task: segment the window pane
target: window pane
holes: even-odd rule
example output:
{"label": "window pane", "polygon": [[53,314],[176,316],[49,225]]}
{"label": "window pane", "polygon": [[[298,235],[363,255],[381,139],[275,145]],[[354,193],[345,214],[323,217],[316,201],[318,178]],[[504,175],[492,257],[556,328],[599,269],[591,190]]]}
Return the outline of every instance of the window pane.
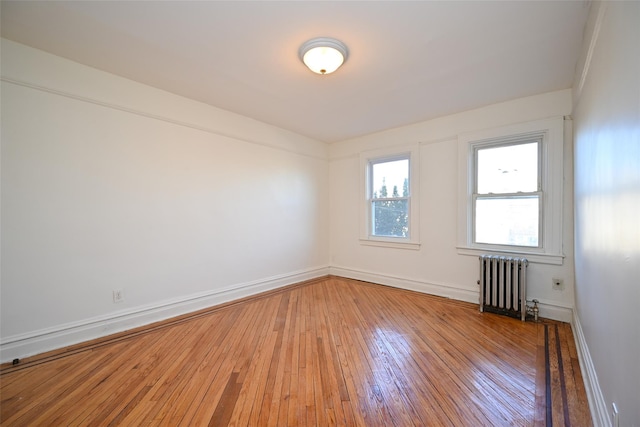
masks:
{"label": "window pane", "polygon": [[477,198],[476,203],[475,234],[475,243],[481,243],[535,247],[539,247],[539,199],[537,195],[532,197],[512,198]]}
{"label": "window pane", "polygon": [[489,148],[477,149],[477,194],[531,192],[538,192],[538,142]]}
{"label": "window pane", "polygon": [[408,200],[381,201],[373,201],[372,204],[373,219],[372,223],[373,227],[372,233],[376,236],[399,237],[408,237]]}
{"label": "window pane", "polygon": [[399,160],[376,163],[372,163],[372,198],[398,197],[404,197],[409,196],[408,192],[409,162],[408,158]]}

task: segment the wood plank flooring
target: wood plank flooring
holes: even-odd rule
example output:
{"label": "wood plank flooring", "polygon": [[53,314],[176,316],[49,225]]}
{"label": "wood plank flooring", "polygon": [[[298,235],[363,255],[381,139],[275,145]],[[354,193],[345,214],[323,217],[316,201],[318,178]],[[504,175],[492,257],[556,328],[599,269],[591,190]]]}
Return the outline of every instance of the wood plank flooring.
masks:
{"label": "wood plank flooring", "polygon": [[199,312],[147,327],[23,360],[16,366],[4,365],[0,375],[0,423],[4,426],[98,426],[121,425],[211,426],[509,426],[591,426],[586,397],[570,325],[554,322],[531,323],[478,311],[477,305],[336,277],[328,277]]}

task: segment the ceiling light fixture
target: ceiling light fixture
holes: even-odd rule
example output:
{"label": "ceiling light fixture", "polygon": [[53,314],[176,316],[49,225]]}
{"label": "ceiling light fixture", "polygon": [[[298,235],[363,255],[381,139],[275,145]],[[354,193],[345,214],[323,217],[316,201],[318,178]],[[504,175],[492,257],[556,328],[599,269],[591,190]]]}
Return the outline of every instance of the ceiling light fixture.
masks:
{"label": "ceiling light fixture", "polygon": [[347,46],[338,40],[331,38],[321,37],[309,40],[302,45],[299,50],[299,57],[308,68],[315,73],[320,74],[328,74],[333,72],[339,68],[346,60],[348,56]]}

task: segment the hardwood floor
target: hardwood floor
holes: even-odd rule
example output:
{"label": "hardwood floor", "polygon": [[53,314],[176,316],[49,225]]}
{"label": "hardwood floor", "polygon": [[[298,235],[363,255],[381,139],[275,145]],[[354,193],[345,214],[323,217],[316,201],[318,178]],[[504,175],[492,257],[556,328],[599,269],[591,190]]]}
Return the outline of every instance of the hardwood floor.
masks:
{"label": "hardwood floor", "polygon": [[1,372],[1,424],[5,426],[66,425],[303,426],[495,426],[592,425],[570,325],[554,322],[525,322],[493,314],[479,313],[476,305],[330,276],[114,336],[23,360],[18,366],[4,365]]}

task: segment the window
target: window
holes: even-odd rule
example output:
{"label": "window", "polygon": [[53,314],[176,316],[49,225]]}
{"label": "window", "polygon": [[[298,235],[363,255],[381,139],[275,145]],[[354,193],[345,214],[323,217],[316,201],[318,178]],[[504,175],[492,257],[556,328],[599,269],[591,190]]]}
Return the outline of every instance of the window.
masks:
{"label": "window", "polygon": [[473,195],[473,243],[534,247],[541,247],[540,226],[541,188],[539,154],[541,143],[540,139],[531,141],[476,147],[474,151],[475,159],[475,191]]}
{"label": "window", "polygon": [[397,159],[372,160],[369,165],[370,169],[369,177],[371,181],[369,187],[371,192],[369,196],[371,217],[371,235],[382,237],[396,237],[405,238],[409,237],[409,207],[410,203],[409,190],[409,159],[407,155]]}
{"label": "window", "polygon": [[459,139],[460,194],[459,212],[458,253],[476,256],[481,253],[507,253],[526,256],[530,261],[555,264],[562,264],[562,249],[563,121],[562,117],[536,122],[521,124],[504,128],[463,135]]}
{"label": "window", "polygon": [[361,162],[363,169],[363,225],[361,229],[361,243],[383,246],[418,249],[418,208],[417,204],[418,186],[418,166],[417,155],[418,151],[417,147],[404,150],[378,150],[361,154]]}

